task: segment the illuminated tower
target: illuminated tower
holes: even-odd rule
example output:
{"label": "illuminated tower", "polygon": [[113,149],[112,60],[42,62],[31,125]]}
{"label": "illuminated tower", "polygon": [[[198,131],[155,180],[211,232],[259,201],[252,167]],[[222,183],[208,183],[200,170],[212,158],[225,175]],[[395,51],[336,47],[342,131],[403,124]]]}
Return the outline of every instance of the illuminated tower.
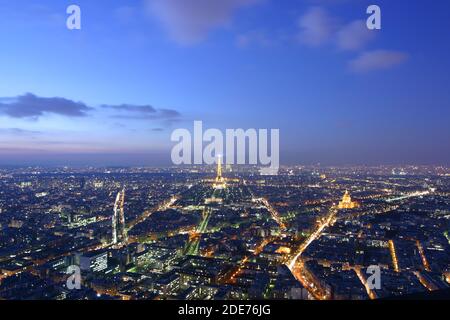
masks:
{"label": "illuminated tower", "polygon": [[215,182],[213,186],[216,189],[222,189],[226,188],[226,185],[225,180],[222,175],[222,169],[221,156],[220,154],[217,158],[217,175],[215,179]]}
{"label": "illuminated tower", "polygon": [[126,244],[128,241],[128,237],[125,224],[124,209],[125,188],[117,194],[114,206],[114,211],[112,223],[112,240],[113,244],[124,243]]}
{"label": "illuminated tower", "polygon": [[221,158],[220,154],[218,157],[217,164],[217,173],[216,182],[223,182],[222,171]]}

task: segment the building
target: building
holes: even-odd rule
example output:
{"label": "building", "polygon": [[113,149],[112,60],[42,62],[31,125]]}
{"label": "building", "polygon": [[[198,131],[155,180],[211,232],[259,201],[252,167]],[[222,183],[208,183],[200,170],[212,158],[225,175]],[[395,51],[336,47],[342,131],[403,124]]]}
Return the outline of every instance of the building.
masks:
{"label": "building", "polygon": [[101,272],[107,269],[108,267],[108,255],[107,251],[104,251],[100,252],[96,251],[97,252],[91,252],[83,254],[78,257],[80,269],[84,271],[95,272]]}
{"label": "building", "polygon": [[347,189],[342,199],[343,200],[339,202],[338,207],[340,209],[353,209],[359,207],[359,204],[356,202],[352,201],[350,194],[348,191]]}

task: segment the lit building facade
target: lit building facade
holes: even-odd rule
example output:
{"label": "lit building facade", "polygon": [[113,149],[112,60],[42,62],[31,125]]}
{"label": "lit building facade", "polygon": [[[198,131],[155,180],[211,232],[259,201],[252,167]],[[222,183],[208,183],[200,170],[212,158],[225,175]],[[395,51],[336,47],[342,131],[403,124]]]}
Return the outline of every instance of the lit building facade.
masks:
{"label": "lit building facade", "polygon": [[344,195],[342,199],[343,200],[339,202],[338,207],[340,209],[353,209],[359,207],[359,204],[351,199],[350,193],[347,190]]}

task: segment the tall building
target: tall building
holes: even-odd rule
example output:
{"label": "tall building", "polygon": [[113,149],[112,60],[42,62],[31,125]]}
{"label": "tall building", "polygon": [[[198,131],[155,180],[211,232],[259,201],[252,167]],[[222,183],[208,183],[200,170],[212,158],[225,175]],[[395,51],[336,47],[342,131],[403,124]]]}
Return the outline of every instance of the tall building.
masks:
{"label": "tall building", "polygon": [[108,268],[108,255],[106,251],[102,251],[100,252],[96,251],[94,252],[85,253],[77,257],[79,260],[79,265],[81,270],[86,271],[95,272],[99,272],[103,271]]}
{"label": "tall building", "polygon": [[342,199],[343,200],[339,202],[338,207],[340,209],[351,209],[359,207],[359,204],[356,202],[352,201],[350,194],[348,191],[347,189]]}
{"label": "tall building", "polygon": [[219,154],[217,161],[217,173],[216,182],[223,182],[222,172],[221,157]]}
{"label": "tall building", "polygon": [[112,224],[112,240],[113,244],[124,243],[126,244],[128,241],[128,237],[125,223],[124,210],[125,188],[117,194],[114,206],[114,210]]}
{"label": "tall building", "polygon": [[216,189],[222,189],[226,187],[226,185],[224,177],[222,175],[222,167],[221,158],[220,154],[217,158],[217,173],[213,187]]}

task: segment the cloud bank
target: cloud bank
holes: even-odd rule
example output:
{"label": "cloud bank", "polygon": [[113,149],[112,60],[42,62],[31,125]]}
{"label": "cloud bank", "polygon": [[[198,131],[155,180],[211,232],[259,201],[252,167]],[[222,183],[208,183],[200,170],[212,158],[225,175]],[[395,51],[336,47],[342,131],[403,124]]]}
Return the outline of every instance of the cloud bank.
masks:
{"label": "cloud bank", "polygon": [[116,113],[112,116],[116,118],[137,119],[146,119],[157,120],[174,121],[180,119],[181,115],[177,110],[171,109],[157,109],[150,105],[139,105],[124,104],[120,105],[102,105],[102,108],[107,109]]}
{"label": "cloud bank", "polygon": [[366,20],[355,20],[345,24],[339,23],[337,18],[332,16],[322,7],[315,7],[310,7],[298,20],[298,37],[299,42],[307,46],[314,47],[320,47],[326,45],[333,46],[340,51],[356,52],[360,54],[348,63],[350,70],[357,73],[365,73],[377,70],[383,70],[391,68],[400,64],[406,61],[408,57],[406,53],[388,50],[379,50],[363,51],[368,45],[376,37],[377,31],[367,29]]}
{"label": "cloud bank", "polygon": [[[21,119],[29,119],[36,120],[47,115],[53,114],[68,117],[86,117],[90,111],[96,111],[97,109],[82,102],[77,102],[64,98],[58,97],[48,98],[36,96],[32,92],[12,98],[0,98],[0,115]],[[172,109],[157,109],[150,105],[143,105],[122,104],[118,105],[101,105],[101,109],[107,109],[113,113],[112,117],[125,119],[160,120],[168,122],[178,121],[182,115],[176,110]]]}
{"label": "cloud bank", "polygon": [[356,20],[344,25],[340,24],[337,18],[329,14],[328,11],[321,7],[312,7],[307,10],[305,14],[300,17],[298,21],[299,32],[297,37],[300,43],[308,46],[315,47],[332,44],[341,50],[359,50],[366,46],[369,42],[375,38],[375,32],[368,30],[364,20]]}
{"label": "cloud bank", "polygon": [[4,115],[15,118],[24,118],[37,119],[47,114],[53,114],[70,117],[82,117],[87,116],[87,114],[92,108],[81,102],[77,102],[67,99],[59,97],[46,98],[37,96],[31,93],[30,93],[13,98],[2,98],[0,101],[0,115]]}

